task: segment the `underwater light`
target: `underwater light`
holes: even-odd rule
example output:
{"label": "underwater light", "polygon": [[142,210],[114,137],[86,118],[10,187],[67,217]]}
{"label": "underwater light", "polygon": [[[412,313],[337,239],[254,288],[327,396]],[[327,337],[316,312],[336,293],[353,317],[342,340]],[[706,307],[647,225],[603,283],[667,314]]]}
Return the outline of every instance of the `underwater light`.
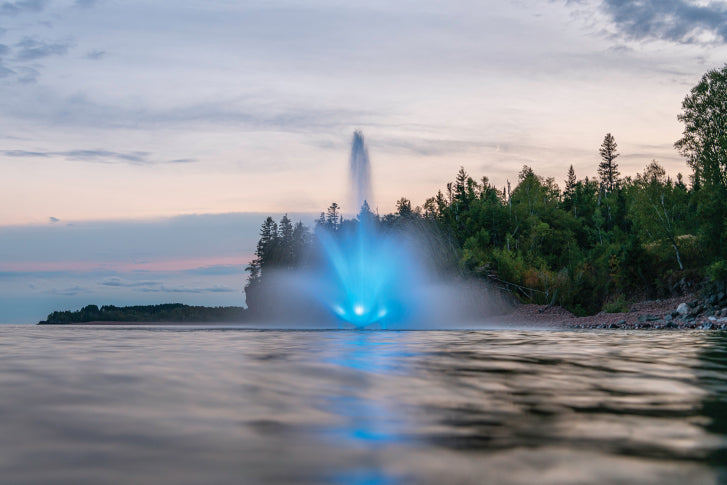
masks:
{"label": "underwater light", "polygon": [[356,305],[355,305],[353,309],[354,313],[358,316],[362,316],[365,312],[363,305],[358,304]]}

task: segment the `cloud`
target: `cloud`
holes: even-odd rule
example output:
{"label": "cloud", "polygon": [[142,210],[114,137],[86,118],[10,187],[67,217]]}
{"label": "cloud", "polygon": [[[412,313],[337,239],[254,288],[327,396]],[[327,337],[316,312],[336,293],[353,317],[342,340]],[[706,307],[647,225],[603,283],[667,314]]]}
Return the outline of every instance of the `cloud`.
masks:
{"label": "cloud", "polygon": [[90,8],[95,6],[98,2],[98,0],[76,0],[75,5],[76,6],[82,8]]}
{"label": "cloud", "polygon": [[65,158],[72,161],[78,161],[102,163],[116,163],[120,162],[136,165],[198,163],[198,159],[186,158],[161,161],[151,160],[149,152],[136,151],[127,153],[100,149],[91,150],[87,149],[76,149],[67,151],[53,152],[32,151],[20,150],[7,150],[0,152],[4,155],[9,157],[26,158],[47,158],[56,156]]}
{"label": "cloud", "polygon": [[37,157],[39,158],[44,157],[48,157],[50,153],[42,152],[36,152],[21,150],[7,150],[2,152],[4,155],[10,157]]}
{"label": "cloud", "polygon": [[472,151],[487,149],[495,150],[497,147],[497,143],[490,141],[484,141],[468,140],[421,138],[417,139],[408,138],[381,138],[371,145],[376,149],[385,149],[395,151],[403,151],[422,156],[439,156],[447,154],[457,154]]}
{"label": "cloud", "polygon": [[55,217],[51,216],[50,218],[49,216],[49,222],[52,224],[54,224],[60,221],[61,220]]}
{"label": "cloud", "polygon": [[19,75],[17,79],[21,84],[31,84],[36,82],[40,74],[38,70],[28,67],[20,67],[16,69],[18,69]]}
{"label": "cloud", "polygon": [[[184,285],[168,286],[160,281],[152,281],[148,280],[142,281],[129,281],[116,277],[106,279],[100,283],[102,286],[116,288],[124,288],[133,289],[139,292],[146,293],[188,293],[192,294],[215,293],[227,293],[239,291],[239,288],[232,288],[223,285],[203,286],[188,286]],[[207,275],[226,274],[230,273],[198,273]],[[240,275],[240,268],[237,267],[236,273]],[[184,273],[190,273],[193,271],[187,271]]]}
{"label": "cloud", "polygon": [[646,39],[653,38],[688,44],[700,44],[714,42],[727,43],[727,7],[722,3],[710,2],[705,5],[695,3],[685,0],[604,0],[601,5],[602,10],[609,15],[616,28],[629,37],[636,39]]}
{"label": "cloud", "polygon": [[3,78],[16,74],[13,70],[0,64],[0,78]]}
{"label": "cloud", "polygon": [[75,286],[64,288],[54,288],[43,292],[46,294],[61,296],[75,296],[81,294],[90,293],[90,289],[76,285]]}
{"label": "cloud", "polygon": [[141,288],[158,287],[162,285],[162,282],[152,281],[126,281],[119,278],[109,278],[101,283],[101,285],[109,287],[130,288]]}
{"label": "cloud", "polygon": [[7,1],[0,4],[0,15],[17,15],[26,12],[39,12],[45,9],[46,5],[48,4],[48,0],[21,0],[13,2]]}
{"label": "cloud", "polygon": [[193,294],[212,293],[229,293],[242,291],[238,288],[232,288],[224,286],[200,287],[184,287],[186,286],[172,287],[162,286],[158,288],[143,288],[139,290],[146,293],[189,293]]}
{"label": "cloud", "polygon": [[86,58],[88,59],[95,60],[99,60],[103,58],[105,56],[106,52],[103,50],[91,50],[86,54]]}
{"label": "cloud", "polygon": [[212,266],[201,267],[187,270],[184,272],[188,274],[199,275],[239,275],[244,274],[244,270],[243,266],[237,265],[214,265]]}
{"label": "cloud", "polygon": [[35,60],[56,55],[65,55],[71,45],[68,43],[47,43],[28,37],[27,37],[14,45],[20,50],[16,53],[16,59],[20,61],[26,61]]}

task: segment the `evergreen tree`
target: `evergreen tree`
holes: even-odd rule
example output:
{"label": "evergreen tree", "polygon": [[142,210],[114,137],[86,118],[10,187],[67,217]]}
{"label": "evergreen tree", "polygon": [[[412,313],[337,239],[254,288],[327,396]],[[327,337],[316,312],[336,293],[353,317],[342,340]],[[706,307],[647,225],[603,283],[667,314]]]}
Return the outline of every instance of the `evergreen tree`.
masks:
{"label": "evergreen tree", "polygon": [[411,202],[408,198],[402,197],[396,203],[397,214],[401,217],[408,218],[412,217],[413,213]]}
{"label": "evergreen tree", "polygon": [[563,197],[564,209],[569,212],[573,207],[573,202],[574,192],[577,181],[573,165],[571,164],[568,171],[567,178],[565,182],[565,188],[563,193]]}
{"label": "evergreen tree", "polygon": [[339,227],[341,222],[339,210],[340,206],[334,201],[327,210],[326,219],[326,227],[331,230],[336,231]]}
{"label": "evergreen tree", "polygon": [[278,226],[278,234],[280,255],[279,256],[280,260],[279,262],[282,266],[291,267],[295,259],[293,235],[294,229],[292,222],[288,217],[286,213],[282,218]]}
{"label": "evergreen tree", "polygon": [[248,280],[246,288],[254,286],[261,281],[263,267],[271,262],[278,242],[278,230],[277,225],[272,217],[267,217],[261,226],[260,233],[260,238],[256,246],[255,257],[246,268],[249,273]]}
{"label": "evergreen tree", "polygon": [[607,133],[599,150],[602,159],[598,168],[598,174],[601,180],[604,190],[607,194],[612,192],[618,188],[620,180],[619,178],[620,174],[615,160],[619,155],[617,151],[617,145],[614,138],[611,133]]}

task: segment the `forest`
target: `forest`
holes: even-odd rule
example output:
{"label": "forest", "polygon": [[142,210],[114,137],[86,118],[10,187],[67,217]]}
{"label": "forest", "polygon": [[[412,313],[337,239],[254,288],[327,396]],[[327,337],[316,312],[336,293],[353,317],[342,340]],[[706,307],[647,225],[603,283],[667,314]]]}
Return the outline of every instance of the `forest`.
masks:
{"label": "forest", "polygon": [[95,305],[88,305],[77,311],[55,311],[48,315],[45,321],[38,322],[42,324],[55,324],[84,323],[100,321],[111,322],[216,322],[234,322],[242,320],[245,315],[245,309],[241,307],[214,307],[192,306],[176,303],[145,305],[119,307],[112,305],[106,305],[99,307]]}
{"label": "forest", "polygon": [[263,222],[254,260],[249,264],[246,291],[249,309],[255,309],[255,293],[270,268],[294,268],[308,263],[306,257],[315,241],[316,231],[324,230],[335,233],[358,223],[361,217],[372,217],[382,231],[415,230],[428,241],[429,254],[441,272],[485,279],[523,302],[559,305],[578,315],[627,311],[630,302],[695,291],[727,281],[727,246],[721,243],[727,236],[727,66],[707,72],[685,98],[678,118],[684,125],[683,137],[675,142],[675,148],[685,159],[692,174],[668,174],[657,160],[645,161],[644,169],[635,175],[621,176],[617,140],[607,132],[600,147],[593,147],[601,161],[594,165],[596,176],[579,178],[571,165],[560,186],[556,179],[540,177],[532,166],[523,165],[514,184],[496,188],[485,175],[472,176],[462,167],[450,184],[416,207],[405,197],[396,202],[396,213],[378,216],[365,205],[356,219],[344,220],[335,202],[319,218],[313,230],[284,216],[278,223],[270,216]]}

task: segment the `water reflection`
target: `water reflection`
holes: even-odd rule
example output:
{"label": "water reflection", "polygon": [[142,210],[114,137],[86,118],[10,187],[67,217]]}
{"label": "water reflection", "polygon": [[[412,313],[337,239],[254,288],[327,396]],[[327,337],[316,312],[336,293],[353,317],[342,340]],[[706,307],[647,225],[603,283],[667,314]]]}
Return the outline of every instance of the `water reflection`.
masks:
{"label": "water reflection", "polygon": [[337,345],[325,353],[324,363],[353,370],[363,377],[344,389],[337,389],[335,393],[326,396],[327,410],[339,418],[322,432],[325,438],[332,440],[335,446],[346,446],[366,450],[370,457],[347,470],[341,470],[329,479],[334,483],[351,484],[388,484],[399,483],[402,479],[388,472],[377,454],[386,453],[386,448],[395,444],[403,444],[407,438],[401,433],[404,417],[392,403],[381,399],[376,391],[378,380],[390,374],[407,372],[402,366],[396,367],[407,354],[400,350],[393,333],[371,332],[348,332],[341,335]]}
{"label": "water reflection", "polygon": [[675,483],[724,483],[727,479],[727,335],[704,332],[368,332],[204,331],[168,329],[0,328],[0,483],[339,483],[343,484],[444,483]]}

